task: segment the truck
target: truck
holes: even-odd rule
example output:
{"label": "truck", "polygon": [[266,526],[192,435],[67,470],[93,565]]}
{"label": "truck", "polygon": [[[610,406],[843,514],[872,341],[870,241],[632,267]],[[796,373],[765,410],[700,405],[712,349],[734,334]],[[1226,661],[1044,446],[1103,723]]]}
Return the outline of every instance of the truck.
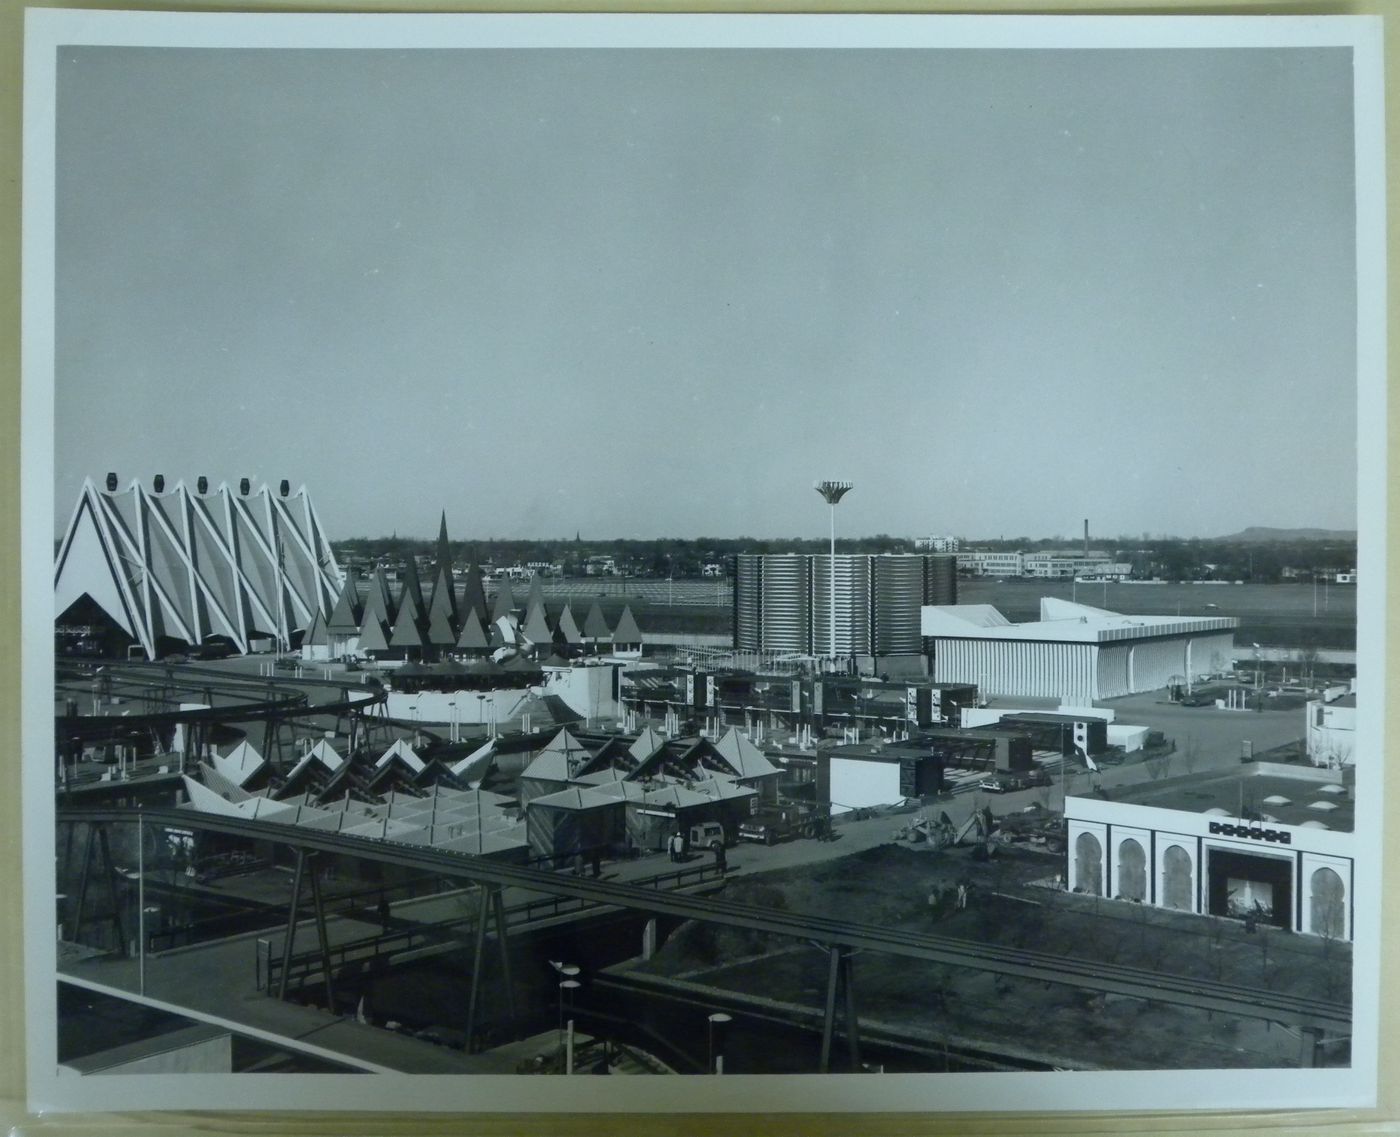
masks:
{"label": "truck", "polygon": [[773,845],[779,841],[797,837],[816,837],[828,832],[830,827],[829,810],[809,803],[788,802],[764,808],[741,823],[738,828],[738,839]]}

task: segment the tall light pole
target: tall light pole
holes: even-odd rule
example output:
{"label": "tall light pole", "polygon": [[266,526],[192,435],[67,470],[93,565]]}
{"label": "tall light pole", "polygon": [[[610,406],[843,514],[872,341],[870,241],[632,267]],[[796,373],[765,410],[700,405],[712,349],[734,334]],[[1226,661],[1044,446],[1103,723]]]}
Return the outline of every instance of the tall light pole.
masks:
{"label": "tall light pole", "polygon": [[836,550],[834,518],[836,505],[853,487],[853,482],[825,480],[814,483],[814,488],[827,502],[830,508],[830,560],[829,565],[830,587],[830,650],[833,660],[836,656],[836,592],[835,563]]}
{"label": "tall light pole", "polygon": [[720,1035],[722,1041],[724,1025],[732,1021],[732,1016],[723,1012],[715,1012],[708,1015],[709,1031],[709,1068],[707,1072],[711,1074],[723,1074],[723,1066],[722,1044],[718,1055],[715,1043],[717,1031]]}

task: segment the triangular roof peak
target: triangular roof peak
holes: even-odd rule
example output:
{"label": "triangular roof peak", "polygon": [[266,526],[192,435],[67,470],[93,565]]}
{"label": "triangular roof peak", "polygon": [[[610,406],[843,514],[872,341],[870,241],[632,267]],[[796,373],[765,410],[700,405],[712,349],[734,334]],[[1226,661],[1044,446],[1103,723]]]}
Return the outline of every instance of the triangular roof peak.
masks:
{"label": "triangular roof peak", "polygon": [[582,643],[582,635],[573,615],[570,605],[566,602],[556,624],[556,639],[562,644],[576,646]]}
{"label": "triangular roof peak", "polygon": [[360,601],[358,577],[354,569],[350,568],[346,572],[343,586],[326,625],[331,633],[339,635],[354,635],[359,631],[363,617],[363,606]]}
{"label": "triangular roof peak", "polygon": [[417,773],[422,771],[424,767],[424,762],[404,739],[400,738],[395,740],[393,744],[383,753],[376,763],[376,768],[382,767],[396,759]]}
{"label": "triangular roof peak", "polygon": [[425,646],[424,628],[425,620],[421,605],[421,595],[406,588],[398,612],[389,641],[389,647],[414,647],[421,648]]}
{"label": "triangular roof peak", "polygon": [[612,633],[597,601],[594,600],[587,614],[583,629],[583,635],[590,639],[611,639]]}
{"label": "triangular roof peak", "polygon": [[462,623],[461,630],[457,640],[457,646],[466,649],[487,649],[490,645],[490,640],[480,615],[475,607],[471,607],[467,611]]}
{"label": "triangular roof peak", "polygon": [[639,762],[644,762],[656,753],[665,743],[665,738],[648,725],[642,731],[636,740],[628,748],[628,753]]}
{"label": "triangular roof peak", "polygon": [[767,757],[746,735],[736,728],[730,727],[712,747],[735,772],[736,776],[743,778],[759,777],[776,773],[777,769]]}
{"label": "triangular roof peak", "polygon": [[508,579],[502,576],[499,581],[491,612],[491,617],[493,624],[504,616],[509,616],[513,611],[515,607],[514,597]]}
{"label": "triangular roof peak", "polygon": [[632,613],[629,605],[624,607],[612,636],[614,643],[625,644],[640,644],[643,639],[641,631]]}

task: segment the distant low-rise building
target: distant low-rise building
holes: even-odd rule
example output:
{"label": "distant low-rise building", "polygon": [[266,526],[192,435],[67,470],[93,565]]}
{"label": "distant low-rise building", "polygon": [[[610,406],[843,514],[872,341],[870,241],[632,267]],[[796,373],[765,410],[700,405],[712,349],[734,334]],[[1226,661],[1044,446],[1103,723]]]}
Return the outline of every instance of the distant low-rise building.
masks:
{"label": "distant low-rise building", "polygon": [[1019,552],[973,550],[956,553],[956,562],[958,570],[978,576],[1019,577],[1024,573],[1023,553]]}

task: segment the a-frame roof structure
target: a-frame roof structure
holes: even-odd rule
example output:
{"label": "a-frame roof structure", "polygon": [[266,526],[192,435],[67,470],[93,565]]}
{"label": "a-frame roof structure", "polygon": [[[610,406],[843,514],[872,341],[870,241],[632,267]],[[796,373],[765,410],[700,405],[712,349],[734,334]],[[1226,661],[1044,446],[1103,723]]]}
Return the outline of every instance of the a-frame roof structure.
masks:
{"label": "a-frame roof structure", "polygon": [[714,749],[734,771],[736,777],[747,779],[778,774],[778,769],[748,737],[736,728],[730,727],[714,745]]}
{"label": "a-frame roof structure", "polygon": [[160,637],[172,637],[196,646],[212,635],[223,635],[245,652],[255,636],[270,636],[289,648],[294,631],[308,628],[317,612],[325,620],[342,588],[341,574],[304,486],[287,497],[265,485],[245,493],[223,483],[210,492],[191,491],[182,480],[170,491],[150,492],[136,479],[120,490],[99,490],[90,477],[84,483],[58,551],[54,580],[55,612],[60,614],[86,595],[154,659]]}
{"label": "a-frame roof structure", "polygon": [[541,574],[536,572],[530,579],[526,603],[527,609],[536,605],[543,607],[545,603],[545,598],[543,588],[543,579]]}

